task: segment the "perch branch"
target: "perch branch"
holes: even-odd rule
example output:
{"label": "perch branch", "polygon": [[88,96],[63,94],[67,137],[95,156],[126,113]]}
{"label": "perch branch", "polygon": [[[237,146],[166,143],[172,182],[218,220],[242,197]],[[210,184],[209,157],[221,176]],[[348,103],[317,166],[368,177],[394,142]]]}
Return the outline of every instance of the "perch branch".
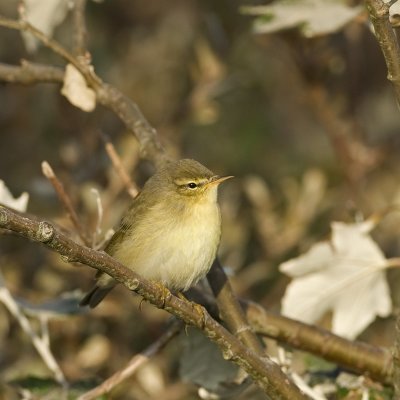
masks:
{"label": "perch branch", "polygon": [[51,223],[44,221],[39,222],[18,214],[4,206],[0,206],[0,227],[11,230],[24,237],[36,242],[42,243],[47,247],[59,253],[67,262],[79,262],[106,273],[131,290],[141,295],[146,300],[159,308],[164,309],[173,315],[182,320],[188,325],[201,329],[205,335],[219,346],[225,359],[234,362],[246,371],[261,388],[273,398],[277,400],[281,399],[294,400],[308,398],[288,378],[275,363],[266,358],[261,359],[259,356],[242,344],[239,340],[213,319],[203,307],[172,295],[169,290],[159,284],[145,280],[133,271],[124,266],[104,252],[99,252],[76,243],[58,230]]}

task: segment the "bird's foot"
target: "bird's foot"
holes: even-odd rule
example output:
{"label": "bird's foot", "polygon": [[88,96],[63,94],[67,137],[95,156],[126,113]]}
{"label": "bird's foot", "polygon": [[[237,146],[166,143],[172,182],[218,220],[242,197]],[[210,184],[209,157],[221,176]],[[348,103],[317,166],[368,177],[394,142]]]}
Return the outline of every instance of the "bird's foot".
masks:
{"label": "bird's foot", "polygon": [[167,301],[171,296],[172,295],[169,289],[161,283],[159,282],[154,282],[154,283],[158,288],[161,294],[160,297],[160,301],[158,307],[164,309],[165,309],[166,303]]}
{"label": "bird's foot", "polygon": [[200,315],[201,320],[200,325],[200,329],[203,329],[205,325],[205,317],[206,319],[205,312],[206,312],[205,308],[201,305],[192,301],[187,299],[182,293],[183,292],[177,292],[176,295],[177,297],[186,302],[189,303],[192,308],[196,314]]}

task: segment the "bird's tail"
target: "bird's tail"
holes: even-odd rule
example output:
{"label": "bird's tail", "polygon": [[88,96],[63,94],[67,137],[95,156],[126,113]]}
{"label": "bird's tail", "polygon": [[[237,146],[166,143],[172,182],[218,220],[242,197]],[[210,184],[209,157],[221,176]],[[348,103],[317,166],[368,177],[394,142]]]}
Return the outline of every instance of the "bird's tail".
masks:
{"label": "bird's tail", "polygon": [[91,308],[95,308],[104,298],[113,288],[116,285],[100,286],[96,286],[98,285],[94,286],[92,290],[85,295],[80,302],[80,306],[88,306]]}

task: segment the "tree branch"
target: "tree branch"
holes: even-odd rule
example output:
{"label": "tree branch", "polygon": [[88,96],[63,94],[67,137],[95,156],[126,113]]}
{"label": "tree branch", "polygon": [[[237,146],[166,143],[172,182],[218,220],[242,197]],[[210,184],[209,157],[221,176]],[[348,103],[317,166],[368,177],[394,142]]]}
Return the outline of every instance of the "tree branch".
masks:
{"label": "tree branch", "polygon": [[29,62],[25,60],[21,60],[21,66],[14,66],[0,63],[0,80],[11,83],[16,83],[28,85],[38,83],[36,82],[62,83],[64,74],[64,72],[61,68]]}
{"label": "tree branch", "polygon": [[243,343],[256,353],[260,354],[264,354],[264,349],[248,322],[245,314],[239,302],[234,294],[228,279],[220,263],[218,258],[217,258],[207,276],[208,281],[215,297],[220,311],[221,317],[226,323],[231,332],[237,336]]}
{"label": "tree branch", "polygon": [[394,87],[398,104],[400,105],[400,50],[396,35],[389,21],[389,11],[390,3],[379,0],[366,0],[366,5],[375,33],[376,38],[380,46],[384,56],[388,72],[387,79],[392,82]]}
{"label": "tree branch", "polygon": [[219,346],[225,359],[230,360],[243,368],[266,393],[275,399],[295,400],[307,398],[288,378],[275,363],[268,359],[263,359],[242,344],[239,340],[213,319],[203,307],[172,295],[170,291],[161,285],[144,279],[105,253],[101,252],[79,245],[58,230],[51,223],[44,221],[39,222],[18,214],[4,206],[0,206],[0,228],[8,229],[36,242],[42,243],[47,247],[57,252],[64,257],[65,261],[72,262],[79,262],[106,273],[131,290],[141,295],[146,300],[157,307],[165,310],[182,320],[187,324],[202,330],[205,335]]}
{"label": "tree branch", "polygon": [[86,48],[86,43],[87,33],[85,20],[85,16],[86,0],[75,0],[74,3],[73,17],[74,39],[74,51],[75,55],[80,56],[86,56],[87,51]]}
{"label": "tree branch", "polygon": [[312,353],[346,368],[361,374],[365,374],[378,381],[385,383],[392,383],[397,380],[393,378],[393,359],[389,350],[384,348],[373,346],[369,344],[361,342],[347,340],[326,330],[281,316],[270,313],[256,303],[247,300],[243,302],[246,313],[248,319],[253,328],[257,333],[274,339],[298,349]]}

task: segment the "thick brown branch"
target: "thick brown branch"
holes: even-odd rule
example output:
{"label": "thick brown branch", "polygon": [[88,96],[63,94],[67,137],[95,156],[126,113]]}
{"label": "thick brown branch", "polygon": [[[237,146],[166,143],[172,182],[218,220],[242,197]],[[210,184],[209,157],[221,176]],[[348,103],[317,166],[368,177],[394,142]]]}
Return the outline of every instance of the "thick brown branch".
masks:
{"label": "thick brown branch", "polygon": [[[240,303],[253,330],[258,334],[273,339],[297,349],[309,352],[315,355],[337,364],[342,367],[363,375],[369,376],[375,380],[387,384],[394,383],[393,372],[393,366],[394,360],[389,349],[375,346],[361,342],[348,340],[334,334],[329,331],[276,314],[270,312],[258,304],[248,300],[240,299]],[[214,299],[195,288],[191,290],[191,297],[207,307],[211,315],[217,318],[218,312]]]}
{"label": "thick brown branch", "polygon": [[244,301],[247,317],[256,332],[290,345],[298,349],[306,351],[320,356],[329,361],[331,361],[358,373],[367,375],[374,379],[384,383],[393,383],[393,361],[389,350],[360,342],[347,340],[328,331],[287,318],[270,313],[257,304],[249,301]]}
{"label": "thick brown branch", "polygon": [[372,23],[375,31],[375,35],[383,53],[387,67],[388,73],[387,79],[392,82],[394,86],[398,104],[400,105],[400,50],[396,35],[389,21],[389,9],[390,3],[379,0],[366,0],[366,4],[369,14]]}
{"label": "thick brown branch", "polygon": [[207,277],[208,281],[216,299],[218,307],[220,311],[221,317],[225,322],[230,330],[232,332],[247,346],[256,353],[261,354],[265,351],[264,350],[258,338],[254,333],[239,302],[234,294],[227,277],[217,257]]}
{"label": "thick brown branch", "polygon": [[252,351],[246,347],[234,336],[212,318],[203,307],[181,299],[173,295],[165,288],[158,284],[145,280],[133,271],[124,266],[107,254],[79,245],[56,229],[53,225],[45,221],[39,222],[18,214],[5,207],[0,206],[0,227],[11,230],[26,238],[42,243],[62,255],[68,262],[80,262],[110,275],[129,289],[134,291],[142,296],[156,307],[164,309],[190,325],[202,330],[207,337],[219,346],[225,358],[234,362],[244,369],[265,392],[275,399],[281,399],[294,400],[307,398],[288,378],[277,365],[268,359],[262,359]]}

